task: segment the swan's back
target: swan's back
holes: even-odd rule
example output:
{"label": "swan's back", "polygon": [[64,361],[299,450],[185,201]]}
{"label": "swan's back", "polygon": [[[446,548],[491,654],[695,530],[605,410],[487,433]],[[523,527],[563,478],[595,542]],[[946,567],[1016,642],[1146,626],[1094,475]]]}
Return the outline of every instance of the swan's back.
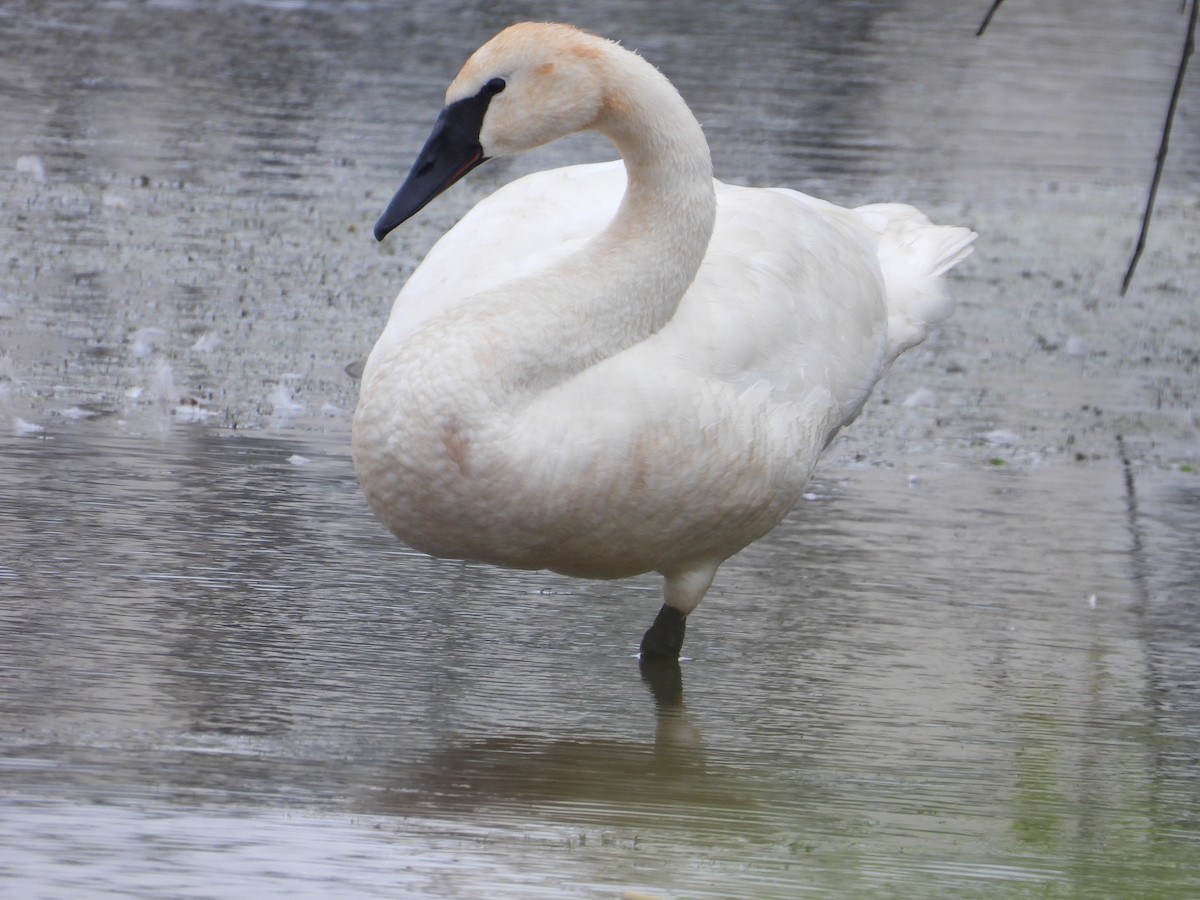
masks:
{"label": "swan's back", "polygon": [[[975,235],[967,228],[936,226],[912,206],[893,203],[846,209],[792,190],[743,188],[716,182],[718,205],[713,235],[699,272],[671,322],[652,341],[629,352],[673,359],[699,377],[724,380],[743,390],[766,390],[780,402],[808,402],[812,390],[827,391],[833,403],[819,445],[856,416],[880,376],[899,354],[924,340],[933,326],[950,315],[954,307],[940,277],[970,252]],[[624,165],[620,160],[537,172],[509,183],[471,209],[432,249],[396,299],[383,340],[398,341],[427,318],[448,311],[480,293],[550,267],[575,252],[602,231],[614,217],[626,185]],[[470,248],[470,261],[464,263],[463,248]]]}

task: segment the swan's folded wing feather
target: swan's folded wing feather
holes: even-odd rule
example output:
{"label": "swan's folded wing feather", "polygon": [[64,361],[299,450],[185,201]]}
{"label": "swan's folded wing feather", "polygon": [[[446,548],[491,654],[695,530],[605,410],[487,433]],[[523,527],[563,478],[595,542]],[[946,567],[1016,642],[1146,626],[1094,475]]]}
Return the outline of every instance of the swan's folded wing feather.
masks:
{"label": "swan's folded wing feather", "polygon": [[505,185],[473,207],[455,226],[438,240],[396,298],[387,329],[398,336],[410,330],[430,316],[438,314],[479,293],[551,265],[572,253],[603,229],[615,215],[625,188],[625,165],[619,160],[536,172]]}
{"label": "swan's folded wing feather", "polygon": [[683,360],[700,375],[724,379],[744,391],[765,382],[775,402],[808,404],[807,393],[826,390],[836,406],[836,420],[856,415],[877,377],[887,333],[882,281],[875,258],[876,232],[851,212],[793,193],[720,186],[716,227],[707,255],[674,320],[655,338],[671,357]]}

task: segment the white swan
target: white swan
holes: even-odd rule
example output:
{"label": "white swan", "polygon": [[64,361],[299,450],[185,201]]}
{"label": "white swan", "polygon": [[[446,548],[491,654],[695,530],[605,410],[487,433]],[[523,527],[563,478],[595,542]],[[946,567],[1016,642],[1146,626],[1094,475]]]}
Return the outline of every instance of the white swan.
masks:
{"label": "white swan", "polygon": [[936,227],[912,207],[889,204],[846,210],[786,189],[745,189],[714,183],[708,147],[696,120],[672,85],[652,65],[616,44],[567,26],[529,23],[509,27],[474,53],[448,89],[445,107],[412,170],[374,230],[378,240],[490,156],[515,154],[577,131],[593,129],[612,139],[625,161],[541,172],[512,183],[479,204],[439,241],[404,287],[364,369],[353,429],[353,455],[358,479],[374,512],[401,540],[429,554],[594,578],[618,578],[656,570],[665,577],[665,604],[641,643],[642,657],[678,657],[687,616],[701,601],[722,561],[773,529],[797,502],[821,450],[860,410],[874,385],[900,352],[924,339],[931,325],[951,313],[937,278],[967,255],[975,235],[966,228]]}

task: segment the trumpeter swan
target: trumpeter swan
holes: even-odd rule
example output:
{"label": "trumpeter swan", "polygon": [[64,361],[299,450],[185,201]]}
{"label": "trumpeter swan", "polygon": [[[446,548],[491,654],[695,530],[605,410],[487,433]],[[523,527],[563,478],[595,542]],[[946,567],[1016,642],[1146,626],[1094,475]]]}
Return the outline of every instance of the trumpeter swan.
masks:
{"label": "trumpeter swan", "polygon": [[591,128],[613,141],[624,162],[555,169],[521,178],[477,205],[436,244],[404,287],[365,366],[352,432],[357,476],[373,511],[401,540],[429,554],[608,580],[653,571],[665,576],[664,605],[640,644],[643,657],[678,657],[686,623],[724,560],[773,529],[797,502],[820,452],[860,410],[873,387],[900,352],[923,340],[931,326],[952,311],[938,278],[967,255],[975,235],[966,228],[934,226],[913,207],[889,204],[846,210],[790,190],[738,188],[715,182],[702,129],[676,90],[650,63],[614,43],[565,25],[525,23],[507,28],[473,54],[448,89],[445,106],[409,175],[374,229],[379,240],[479,164]]}

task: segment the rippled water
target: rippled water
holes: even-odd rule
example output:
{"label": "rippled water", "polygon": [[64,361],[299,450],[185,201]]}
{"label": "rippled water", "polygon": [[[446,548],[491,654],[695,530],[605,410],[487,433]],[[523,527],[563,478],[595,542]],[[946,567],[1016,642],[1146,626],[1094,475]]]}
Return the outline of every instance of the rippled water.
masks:
{"label": "rippled water", "polygon": [[[619,896],[628,889],[663,896],[1190,896],[1200,892],[1199,483],[1195,203],[1200,145],[1186,93],[1150,247],[1129,299],[1117,297],[1183,31],[1177,3],[1004,4],[985,39],[971,37],[984,10],[920,0],[863,3],[629,4],[200,2],[98,3],[16,0],[0,9],[0,179],[4,200],[0,289],[0,892],[17,896]],[[691,624],[683,665],[640,671],[633,651],[659,603],[656,578],[601,584],[431,560],[398,545],[365,510],[347,456],[355,384],[342,370],[368,350],[397,287],[431,241],[474,200],[521,171],[609,154],[601,142],[577,138],[514,162],[494,161],[378,248],[368,231],[428,131],[446,83],[471,48],[511,20],[569,18],[639,48],[674,79],[704,122],[720,177],[749,184],[785,183],[847,203],[902,197],[981,231],[980,249],[955,280],[961,310],[930,344],[900,363],[864,415],[831,449],[802,507],[775,533],[729,562]]]}

